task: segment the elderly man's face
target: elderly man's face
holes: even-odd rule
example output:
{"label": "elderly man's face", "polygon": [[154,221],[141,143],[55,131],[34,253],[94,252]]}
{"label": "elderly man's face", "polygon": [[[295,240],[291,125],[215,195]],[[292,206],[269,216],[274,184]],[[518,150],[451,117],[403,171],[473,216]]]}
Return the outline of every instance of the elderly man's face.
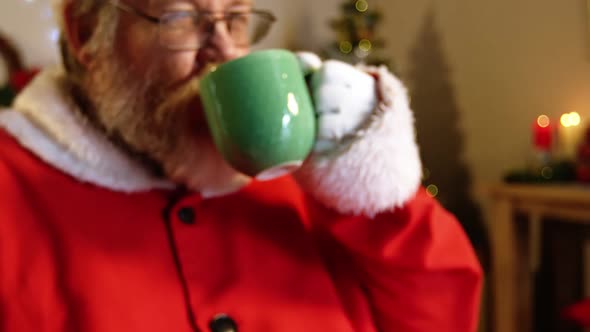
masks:
{"label": "elderly man's face", "polygon": [[95,116],[109,135],[135,152],[146,156],[160,164],[169,178],[196,189],[239,176],[225,164],[213,146],[202,112],[198,91],[199,77],[208,65],[227,61],[246,54],[249,45],[237,45],[232,38],[225,23],[219,20],[204,29],[198,47],[183,47],[182,38],[176,38],[176,30],[170,30],[176,44],[172,45],[169,39],[162,38],[161,26],[142,16],[161,18],[164,13],[176,12],[189,13],[209,12],[215,19],[228,12],[248,12],[251,8],[250,0],[124,0],[124,8],[110,8],[119,11],[119,20],[115,30],[111,32],[112,42],[102,44],[88,62],[83,88],[94,107]]}
{"label": "elderly man's face", "polygon": [[[202,45],[198,49],[180,51],[167,49],[158,35],[158,28],[156,24],[127,13],[121,13],[120,27],[116,40],[116,47],[120,50],[120,54],[136,73],[141,73],[155,66],[159,67],[158,76],[163,84],[175,86],[193,78],[212,62],[223,62],[245,54],[247,51],[247,47],[235,45],[230,36],[225,24],[219,22],[213,26],[208,37],[203,37]],[[126,3],[142,12],[154,17],[160,17],[165,13],[181,11],[192,12],[209,12],[219,14],[232,11],[247,11],[251,9],[251,0],[136,0],[128,1]]]}

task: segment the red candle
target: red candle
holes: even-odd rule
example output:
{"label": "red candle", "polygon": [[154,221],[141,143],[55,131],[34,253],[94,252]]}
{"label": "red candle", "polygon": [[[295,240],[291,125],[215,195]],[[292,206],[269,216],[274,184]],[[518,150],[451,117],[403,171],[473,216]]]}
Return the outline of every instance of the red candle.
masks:
{"label": "red candle", "polygon": [[533,140],[534,146],[537,150],[546,151],[551,150],[553,139],[553,135],[551,123],[549,118],[545,115],[540,115],[537,119],[533,125]]}

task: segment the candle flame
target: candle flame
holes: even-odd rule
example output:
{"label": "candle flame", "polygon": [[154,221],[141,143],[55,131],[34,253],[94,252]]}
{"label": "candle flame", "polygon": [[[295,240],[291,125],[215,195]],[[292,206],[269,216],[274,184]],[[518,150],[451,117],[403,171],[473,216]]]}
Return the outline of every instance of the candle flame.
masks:
{"label": "candle flame", "polygon": [[579,126],[581,122],[581,117],[578,112],[573,112],[571,113],[570,114],[570,122],[572,125],[573,126]]}
{"label": "candle flame", "polygon": [[537,123],[540,127],[545,128],[549,126],[550,125],[550,121],[549,117],[545,115],[538,116]]}
{"label": "candle flame", "polygon": [[581,117],[579,113],[575,112],[570,112],[572,113],[566,113],[562,115],[560,121],[562,125],[563,126],[567,128],[568,127],[575,127],[580,125],[581,123]]}

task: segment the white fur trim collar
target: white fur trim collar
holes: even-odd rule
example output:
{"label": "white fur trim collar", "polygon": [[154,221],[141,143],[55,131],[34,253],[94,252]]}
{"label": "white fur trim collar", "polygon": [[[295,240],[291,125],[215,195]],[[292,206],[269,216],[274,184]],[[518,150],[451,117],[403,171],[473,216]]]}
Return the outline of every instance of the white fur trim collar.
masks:
{"label": "white fur trim collar", "polygon": [[406,90],[402,83],[384,67],[358,67],[378,77],[377,87],[381,101],[364,128],[356,133],[354,137],[337,143],[337,150],[326,153],[313,153],[301,169],[295,174],[300,184],[318,200],[341,213],[372,216],[402,206],[415,195],[421,183],[422,169],[418,147],[415,140],[414,117],[410,108]]}
{"label": "white fur trim collar", "polygon": [[168,181],[152,177],[144,168],[115,147],[77,112],[73,112],[74,104],[65,94],[62,88],[65,75],[63,69],[56,67],[42,71],[34,80],[17,98],[13,110],[0,111],[0,126],[17,139],[19,143],[49,164],[81,181],[114,190],[129,193],[147,191],[154,189],[169,189],[175,186]]}

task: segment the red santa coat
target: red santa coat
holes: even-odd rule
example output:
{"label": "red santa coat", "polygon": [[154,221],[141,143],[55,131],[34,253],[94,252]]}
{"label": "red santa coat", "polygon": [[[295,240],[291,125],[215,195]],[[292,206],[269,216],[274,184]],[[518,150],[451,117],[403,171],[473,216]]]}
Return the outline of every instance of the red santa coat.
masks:
{"label": "red santa coat", "polygon": [[234,193],[206,198],[197,193],[184,193],[166,188],[137,191],[116,190],[95,184],[82,172],[60,170],[61,164],[31,146],[31,141],[17,119],[8,127],[5,115],[1,123],[11,133],[0,132],[0,330],[30,332],[86,331],[93,332],[130,331],[187,331],[297,332],[308,331],[371,332],[376,331],[409,332],[417,331],[464,332],[476,330],[481,282],[481,270],[466,237],[455,219],[421,189],[400,206],[372,216],[345,214],[317,201],[317,196],[307,194],[293,178],[285,177],[269,182],[254,182]]}

